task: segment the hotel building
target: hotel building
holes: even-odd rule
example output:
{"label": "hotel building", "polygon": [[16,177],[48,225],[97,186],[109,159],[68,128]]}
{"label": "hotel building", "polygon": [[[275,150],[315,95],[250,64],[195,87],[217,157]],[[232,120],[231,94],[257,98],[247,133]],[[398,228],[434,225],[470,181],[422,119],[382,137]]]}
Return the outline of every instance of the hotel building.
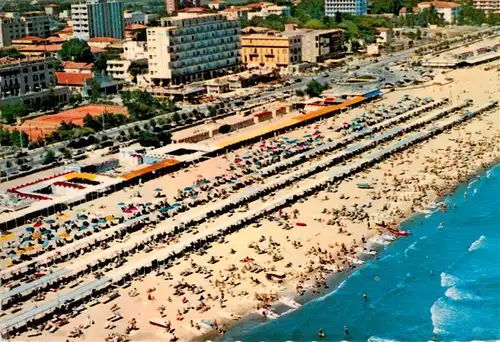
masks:
{"label": "hotel building", "polygon": [[71,4],[71,16],[73,23],[73,37],[85,40],[96,37],[111,37],[120,39],[124,39],[124,29],[123,6],[121,1],[113,0],[89,0],[85,3],[75,4]]}
{"label": "hotel building", "polygon": [[257,34],[247,35],[241,37],[242,53],[242,61],[249,66],[276,67],[287,67],[293,64],[302,62],[302,35],[289,32],[285,34],[279,33]]}
{"label": "hotel building", "polygon": [[367,0],[325,0],[325,15],[328,17],[335,17],[336,12],[353,14],[354,15],[367,15]]}
{"label": "hotel building", "polygon": [[55,85],[54,78],[56,64],[56,60],[52,58],[28,58],[20,60],[14,60],[7,58],[2,58],[0,61],[0,103],[7,103],[12,104],[22,101],[27,109],[34,109],[39,107],[43,98],[50,95],[52,91],[58,97],[58,101],[62,103],[67,103],[69,99],[69,89],[66,87],[58,87],[53,90],[50,89]]}
{"label": "hotel building", "polygon": [[226,19],[223,15],[213,14],[194,15],[180,12],[179,16],[163,18],[160,27],[152,27],[147,29],[147,38],[149,73],[152,83],[156,85],[176,85],[213,78],[219,76],[232,69],[238,68],[241,61],[240,54],[240,22]]}

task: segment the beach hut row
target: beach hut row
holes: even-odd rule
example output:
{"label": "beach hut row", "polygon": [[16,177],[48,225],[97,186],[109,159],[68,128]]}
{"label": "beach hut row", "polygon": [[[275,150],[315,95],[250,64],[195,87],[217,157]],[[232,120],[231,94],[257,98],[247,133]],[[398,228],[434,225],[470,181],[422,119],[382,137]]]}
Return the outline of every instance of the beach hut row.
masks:
{"label": "beach hut row", "polygon": [[[465,101],[440,112],[426,121],[406,127],[397,127],[363,144],[357,146],[353,149],[349,148],[344,151],[306,168],[287,175],[286,179],[281,179],[275,180],[270,184],[259,187],[246,192],[235,201],[229,198],[229,204],[224,201],[218,206],[213,206],[208,210],[188,219],[173,227],[169,234],[176,235],[186,229],[204,221],[206,218],[226,212],[239,206],[239,202],[245,201],[247,195],[253,195],[262,196],[269,191],[264,191],[268,185],[290,184],[303,177],[315,173],[320,168],[335,164],[376,146],[382,142],[390,139],[407,131],[417,128],[431,120],[435,120],[449,113],[462,108],[469,103]],[[89,268],[87,264],[80,263],[80,267],[73,266],[72,271],[62,275],[59,281],[70,281],[82,274],[87,272],[91,272],[93,268],[106,267],[108,263],[113,261],[115,255],[121,255],[125,256],[130,253],[134,253],[137,248],[141,248],[150,241],[161,239],[168,236],[154,232],[145,239],[140,240],[126,247],[117,246],[105,252],[99,260],[102,262]],[[68,247],[57,254],[57,259],[51,258],[45,258],[46,266],[57,261],[64,261],[68,257],[72,258],[78,256],[81,249],[85,252],[90,251],[98,247],[104,242],[96,239],[93,244],[81,245],[79,249],[75,247]],[[136,226],[127,221],[126,226],[140,228],[149,217],[139,217]],[[122,237],[126,233],[123,229],[119,231]],[[160,214],[158,217],[159,221],[163,218]],[[162,232],[161,227],[157,227],[159,231]],[[52,284],[42,284],[46,287]],[[22,299],[18,295],[15,299]],[[107,239],[112,238],[106,234]],[[65,252],[71,252],[66,255]]]}
{"label": "beach hut row", "polygon": [[[221,227],[215,227],[190,238],[177,245],[161,250],[126,267],[118,268],[107,276],[90,283],[85,284],[64,296],[64,298],[49,302],[37,308],[20,314],[5,321],[1,327],[2,333],[11,333],[16,330],[24,328],[27,323],[34,324],[51,314],[69,311],[76,305],[81,305],[82,300],[90,296],[95,297],[107,291],[111,283],[122,284],[137,275],[151,271],[156,268],[167,266],[180,257],[187,253],[203,248],[209,243],[246,226],[254,220],[266,214],[287,206],[303,198],[311,195],[323,189],[329,185],[367,168],[394,154],[442,132],[477,115],[498,106],[498,102],[492,102],[460,115],[447,122],[413,134],[404,140],[396,142],[384,149],[376,152],[338,171],[333,172],[315,181],[309,186],[293,190],[288,193],[268,201],[261,208],[249,210],[244,218],[231,218]],[[267,185],[271,191],[284,188],[282,184]],[[244,195],[245,199],[255,199],[256,194],[251,193]],[[322,165],[318,167],[324,170],[328,165]],[[304,176],[308,173],[303,171]]]}

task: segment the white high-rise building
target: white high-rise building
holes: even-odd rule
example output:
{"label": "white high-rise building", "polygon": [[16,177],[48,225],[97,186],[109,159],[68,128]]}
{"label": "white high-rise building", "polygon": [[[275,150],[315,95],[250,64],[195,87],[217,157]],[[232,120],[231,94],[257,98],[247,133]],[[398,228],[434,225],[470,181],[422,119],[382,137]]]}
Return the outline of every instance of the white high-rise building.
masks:
{"label": "white high-rise building", "polygon": [[336,12],[353,14],[354,15],[367,15],[367,0],[325,0],[325,15],[328,17],[335,17]]}
{"label": "white high-rise building", "polygon": [[148,60],[150,77],[153,84],[158,85],[176,85],[213,78],[223,74],[229,70],[238,68],[241,62],[240,51],[240,22],[235,20],[227,20],[223,15],[215,14],[208,14],[196,15],[180,12],[179,16],[163,18],[160,27],[152,27],[147,29]]}
{"label": "white high-rise building", "polygon": [[123,6],[122,2],[118,0],[88,0],[84,3],[74,4],[71,5],[71,18],[73,22],[73,37],[86,40],[96,37],[111,37],[120,39],[124,39],[124,29]]}

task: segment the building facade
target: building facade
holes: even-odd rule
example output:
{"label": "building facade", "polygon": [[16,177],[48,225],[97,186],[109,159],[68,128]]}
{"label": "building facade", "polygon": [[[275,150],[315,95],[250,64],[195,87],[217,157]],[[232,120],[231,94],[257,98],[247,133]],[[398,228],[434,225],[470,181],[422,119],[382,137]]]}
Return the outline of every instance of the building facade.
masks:
{"label": "building facade", "polygon": [[73,23],[73,37],[85,40],[96,37],[111,37],[119,39],[124,39],[124,30],[123,7],[122,2],[118,0],[89,0],[85,3],[75,4],[71,4],[71,15]]}
{"label": "building facade", "polygon": [[485,12],[490,13],[500,13],[500,0],[474,0],[473,3],[475,8],[481,9]]}
{"label": "building facade", "polygon": [[148,25],[152,22],[158,19],[158,15],[156,14],[150,14],[138,11],[130,12],[132,11],[125,11],[123,16],[124,20],[124,25],[134,25],[132,24]]}
{"label": "building facade", "polygon": [[367,15],[367,0],[325,0],[325,15],[328,17],[335,17],[336,12],[353,14],[356,15]]}
{"label": "building facade", "polygon": [[177,85],[216,77],[232,69],[238,68],[241,62],[240,53],[240,22],[228,20],[223,15],[215,14],[191,15],[181,13],[176,17],[162,18],[160,27],[147,28],[147,43],[150,80],[156,85]]}
{"label": "building facade", "polygon": [[274,15],[287,17],[291,15],[291,11],[289,6],[283,6],[271,5],[269,6],[263,6],[260,11],[254,12],[249,12],[247,15],[249,20],[254,19],[252,18],[258,17],[265,18],[271,15]]}
{"label": "building facade", "polygon": [[42,99],[52,94],[57,96],[60,103],[66,103],[69,99],[69,90],[66,88],[53,88],[55,85],[54,77],[56,64],[56,60],[52,58],[33,58],[29,59],[18,60],[6,59],[0,59],[0,103],[12,103],[23,102],[27,109],[35,109],[40,106]]}
{"label": "building facade", "polygon": [[0,14],[0,47],[8,46],[12,44],[12,40],[27,36],[34,36],[44,38],[50,36],[50,27],[49,16],[42,12],[27,12],[21,14],[17,12],[9,12]]}
{"label": "building facade", "polygon": [[302,38],[300,34],[290,33],[286,34],[268,34],[266,35],[254,34],[241,37],[241,53],[243,63],[249,66],[283,67],[287,67],[292,64],[300,63],[302,60]]}
{"label": "building facade", "polygon": [[281,34],[288,35],[300,35],[302,43],[302,61],[313,63],[322,62],[328,59],[332,59],[342,57],[344,53],[343,40],[342,42],[343,30],[341,29],[320,30],[302,29],[298,29],[296,24],[285,24],[285,31]]}
{"label": "building facade", "polygon": [[59,5],[55,4],[45,4],[44,7],[45,13],[49,16],[53,17],[54,18],[58,18],[59,16]]}
{"label": "building facade", "polygon": [[179,0],[165,0],[165,10],[167,14],[172,14],[176,13],[179,9]]}

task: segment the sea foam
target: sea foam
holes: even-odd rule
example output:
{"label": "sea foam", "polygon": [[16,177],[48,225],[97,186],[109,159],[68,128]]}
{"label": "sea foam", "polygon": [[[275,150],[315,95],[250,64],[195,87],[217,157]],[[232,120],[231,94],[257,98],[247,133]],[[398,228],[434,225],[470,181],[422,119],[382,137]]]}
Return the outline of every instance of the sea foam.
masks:
{"label": "sea foam", "polygon": [[484,235],[481,235],[480,238],[473,242],[468,249],[470,253],[471,252],[480,248],[483,244],[485,240],[486,239]]}

